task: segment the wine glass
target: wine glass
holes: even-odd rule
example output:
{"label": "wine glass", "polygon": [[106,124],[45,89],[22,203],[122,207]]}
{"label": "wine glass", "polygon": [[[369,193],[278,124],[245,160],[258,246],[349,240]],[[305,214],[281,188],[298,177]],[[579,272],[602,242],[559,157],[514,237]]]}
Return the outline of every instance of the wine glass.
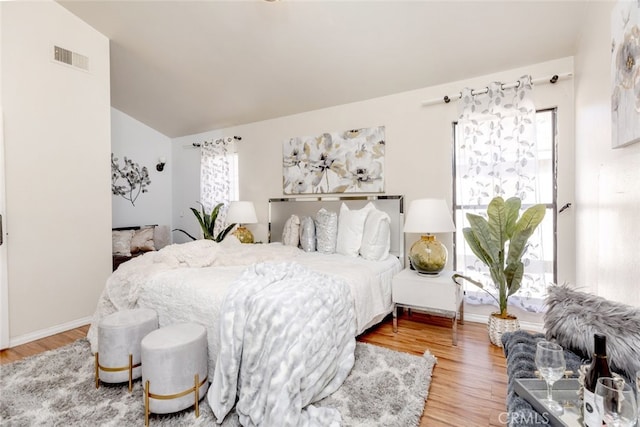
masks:
{"label": "wine glass", "polygon": [[540,374],[547,384],[547,397],[541,401],[553,412],[557,414],[562,414],[563,410],[562,405],[552,399],[552,390],[553,384],[563,376],[566,368],[563,348],[559,345],[548,341],[542,340],[537,343],[535,362]]}
{"label": "wine glass", "polygon": [[636,425],[637,416],[636,401],[635,393],[630,385],[621,378],[601,377],[597,381],[595,391],[596,408],[604,423],[609,427],[632,427]]}

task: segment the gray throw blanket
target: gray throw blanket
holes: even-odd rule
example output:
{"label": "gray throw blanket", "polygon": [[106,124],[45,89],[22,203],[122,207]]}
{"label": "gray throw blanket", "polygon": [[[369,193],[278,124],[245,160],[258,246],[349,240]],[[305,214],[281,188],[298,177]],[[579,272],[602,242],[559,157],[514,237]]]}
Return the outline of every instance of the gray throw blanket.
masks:
{"label": "gray throw blanket", "polygon": [[240,423],[244,426],[337,426],[340,422],[340,413],[334,408],[316,408],[311,404],[333,393],[344,381],[354,364],[355,337],[355,317],[349,287],[340,279],[312,271],[293,263],[261,263],[248,268],[230,288],[223,303],[220,319],[220,346],[213,381],[208,393],[208,402],[220,424],[235,404]]}

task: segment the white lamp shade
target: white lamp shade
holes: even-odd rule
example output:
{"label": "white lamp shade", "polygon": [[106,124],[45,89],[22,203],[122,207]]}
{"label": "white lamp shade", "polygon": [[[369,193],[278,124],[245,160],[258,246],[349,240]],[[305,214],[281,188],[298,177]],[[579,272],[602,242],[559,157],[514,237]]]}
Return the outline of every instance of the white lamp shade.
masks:
{"label": "white lamp shade", "polygon": [[451,214],[444,199],[418,199],[411,202],[405,222],[404,229],[404,233],[443,233],[455,231],[455,226],[453,222]]}
{"label": "white lamp shade", "polygon": [[258,223],[257,218],[253,202],[247,201],[232,201],[229,207],[226,218],[226,223],[230,224],[232,223],[247,224]]}

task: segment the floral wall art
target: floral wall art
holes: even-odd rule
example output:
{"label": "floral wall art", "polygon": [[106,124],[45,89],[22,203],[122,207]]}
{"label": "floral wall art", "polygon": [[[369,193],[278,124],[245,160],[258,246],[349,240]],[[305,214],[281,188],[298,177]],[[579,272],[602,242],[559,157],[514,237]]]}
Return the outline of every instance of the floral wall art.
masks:
{"label": "floral wall art", "polygon": [[139,195],[148,191],[147,187],[151,182],[149,176],[147,166],[140,167],[140,165],[125,157],[123,165],[119,165],[119,160],[112,152],[111,157],[112,195],[121,196],[135,206],[135,202]]}
{"label": "floral wall art", "polygon": [[611,68],[612,90],[611,100],[612,116],[612,147],[616,148],[640,141],[640,14],[638,1],[618,1],[613,9],[611,20],[612,37]]}
{"label": "floral wall art", "polygon": [[325,133],[315,136],[291,138],[283,143],[283,194],[351,193],[379,193],[384,191],[385,126],[376,127],[350,130],[341,132]]}

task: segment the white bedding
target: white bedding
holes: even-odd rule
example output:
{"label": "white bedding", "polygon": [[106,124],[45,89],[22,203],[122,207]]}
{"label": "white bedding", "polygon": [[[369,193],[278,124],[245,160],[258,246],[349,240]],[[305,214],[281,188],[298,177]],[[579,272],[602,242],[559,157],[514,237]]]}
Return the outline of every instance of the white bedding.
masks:
{"label": "white bedding", "polygon": [[356,335],[378,322],[392,310],[391,293],[391,278],[402,269],[397,258],[390,256],[383,261],[373,262],[358,258],[332,254],[307,253],[294,247],[275,244],[244,245],[229,237],[221,243],[205,240],[198,240],[190,243],[170,245],[157,252],[151,252],[122,264],[109,278],[98,303],[88,335],[93,351],[97,351],[97,323],[104,316],[119,310],[138,307],[152,308],[158,312],[160,327],[179,322],[194,321],[206,326],[210,363],[208,369],[212,379],[219,348],[219,338],[217,323],[223,298],[228,288],[248,266],[259,262],[278,261],[289,261],[297,263],[316,271],[339,276],[347,282],[352,296],[356,318]]}

